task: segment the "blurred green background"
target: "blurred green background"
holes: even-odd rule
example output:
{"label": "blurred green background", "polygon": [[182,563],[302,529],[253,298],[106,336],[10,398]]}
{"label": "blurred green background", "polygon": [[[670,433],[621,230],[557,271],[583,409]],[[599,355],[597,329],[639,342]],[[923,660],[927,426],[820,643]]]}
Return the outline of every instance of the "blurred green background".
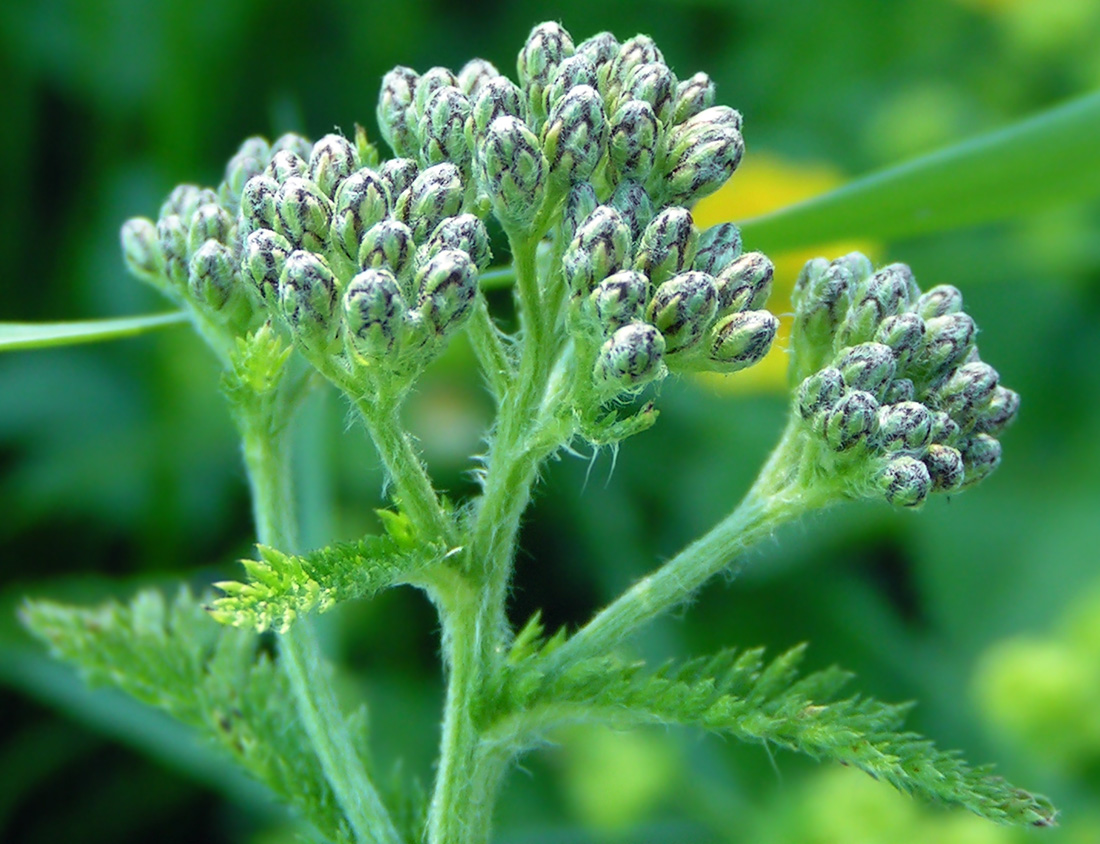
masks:
{"label": "blurred green background", "polygon": [[[1025,220],[905,242],[869,244],[878,259],[910,262],[922,285],[957,284],[982,329],[982,354],[1024,398],[999,474],[973,493],[930,502],[918,515],[852,504],[778,533],[735,584],[713,583],[689,611],[650,627],[635,645],[647,659],[708,652],[724,646],[766,644],[775,651],[808,640],[812,667],[838,663],[859,673],[855,688],[886,699],[919,701],[911,726],[1053,799],[1064,811],[1058,831],[1012,832],[909,802],[860,774],[689,733],[570,732],[511,776],[497,815],[500,842],[865,842],[869,844],[1100,841],[1100,207],[1043,208]],[[1100,4],[1093,0],[845,0],[490,3],[209,0],[11,0],[0,5],[0,78],[3,82],[0,320],[74,319],[162,310],[163,302],[124,274],[116,233],[126,216],[154,214],[163,196],[181,180],[212,184],[244,136],[298,130],[314,137],[361,121],[373,135],[378,79],[394,64],[458,67],[475,54],[514,74],[514,57],[533,23],[557,18],[580,40],[600,30],[654,35],[676,73],[710,72],[721,100],[745,113],[747,208],[774,204],[799,185],[850,177],[1014,121],[1100,85]],[[66,669],[52,664],[18,629],[14,613],[26,593],[90,602],[150,584],[203,584],[235,574],[234,560],[250,553],[249,509],[233,433],[217,391],[216,364],[183,328],[136,340],[0,356],[0,839],[6,842],[277,842],[295,840],[284,817],[175,730],[109,693],[88,693]],[[779,433],[786,404],[777,378],[713,385],[678,383],[662,387],[660,425],[593,464],[569,456],[551,465],[525,528],[514,605],[517,622],[541,606],[550,625],[575,623],[729,510]],[[324,618],[329,647],[349,665],[347,687],[370,700],[378,755],[430,778],[441,696],[435,616],[419,594],[404,589]],[[378,462],[335,395],[317,394],[304,412],[298,450],[305,539],[314,545],[368,531],[383,491]],[[439,484],[458,497],[472,491],[467,455],[478,450],[490,407],[460,348],[423,385],[408,410]],[[771,166],[749,180],[754,155]]]}

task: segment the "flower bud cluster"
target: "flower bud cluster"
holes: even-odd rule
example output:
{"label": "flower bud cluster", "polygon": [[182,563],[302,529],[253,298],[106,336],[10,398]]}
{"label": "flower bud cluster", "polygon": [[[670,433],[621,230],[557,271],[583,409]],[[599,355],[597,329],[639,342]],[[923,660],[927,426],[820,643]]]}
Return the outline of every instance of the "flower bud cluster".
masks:
{"label": "flower bud cluster", "polygon": [[734,109],[714,105],[714,84],[704,73],[679,81],[651,39],[640,35],[620,44],[610,33],[602,33],[579,44],[557,23],[536,25],[517,57],[518,86],[485,60],[473,60],[457,73],[436,67],[421,75],[406,67],[397,67],[384,77],[377,113],[383,136],[399,156],[415,159],[421,167],[449,161],[465,176],[473,174],[506,228],[525,230],[536,218],[548,194],[557,199],[579,181],[597,184],[602,200],[617,194],[643,196],[651,209],[690,204],[716,190],[732,175],[742,156],[741,116]]}
{"label": "flower bud cluster", "polygon": [[407,371],[430,358],[472,310],[479,272],[491,262],[488,234],[479,217],[469,213],[467,183],[458,167],[448,162],[423,167],[414,159],[394,159],[375,169],[363,166],[361,146],[334,134],[312,143],[297,135],[286,135],[271,145],[258,137],[246,141],[228,165],[224,182],[216,191],[187,185],[175,189],[163,206],[157,223],[143,219],[129,220],[122,229],[123,254],[134,273],[241,333],[268,319],[285,326],[303,348],[388,370]]}
{"label": "flower bud cluster", "polygon": [[[734,372],[758,362],[769,350],[779,323],[763,306],[769,293],[774,268],[762,253],[742,253],[738,228],[725,223],[699,234],[687,209],[675,205],[659,212],[638,232],[625,211],[611,204],[596,206],[577,223],[575,234],[563,255],[562,270],[570,294],[569,319],[575,332],[592,339],[599,348],[593,374],[602,394],[613,395],[664,377],[669,370]],[[581,208],[592,202],[592,189],[583,183],[573,188],[566,209]]]}
{"label": "flower bud cluster", "polygon": [[841,474],[857,471],[856,488],[879,493],[892,504],[916,507],[932,492],[953,492],[981,481],[999,465],[1001,448],[997,437],[1015,417],[1020,397],[999,384],[998,372],[979,358],[974,320],[962,310],[962,296],[956,288],[944,284],[921,293],[908,266],[895,263],[875,271],[867,258],[855,252],[830,263],[822,258],[808,263],[797,280],[793,296],[795,315],[791,353],[792,382],[796,384],[795,411],[826,447],[826,472]]}

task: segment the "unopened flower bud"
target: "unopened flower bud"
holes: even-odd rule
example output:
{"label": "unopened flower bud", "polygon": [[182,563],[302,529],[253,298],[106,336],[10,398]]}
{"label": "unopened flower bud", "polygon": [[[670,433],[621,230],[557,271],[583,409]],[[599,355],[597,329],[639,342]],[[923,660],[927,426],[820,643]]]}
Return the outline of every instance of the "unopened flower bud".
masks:
{"label": "unopened flower bud", "polygon": [[618,54],[620,47],[619,43],[612,33],[605,31],[591,37],[576,46],[575,55],[583,56],[589,60],[595,68],[613,61]]}
{"label": "unopened flower bud", "polygon": [[344,315],[348,330],[348,338],[353,348],[360,354],[369,359],[380,359],[394,350],[400,340],[407,310],[407,305],[394,276],[387,269],[371,268],[356,275],[349,283],[343,298]]}
{"label": "unopened flower bud", "polygon": [[667,372],[663,362],[665,343],[661,333],[647,323],[634,322],[619,328],[601,347],[594,368],[594,378],[603,391],[612,395],[638,387],[664,376]]}
{"label": "unopened flower bud", "polygon": [[723,223],[707,229],[700,234],[693,267],[695,269],[718,277],[724,269],[741,255],[742,245],[740,230],[735,224]]}
{"label": "unopened flower bud", "polygon": [[651,62],[635,66],[630,72],[622,91],[622,96],[648,103],[659,121],[663,124],[667,124],[672,113],[677,87],[677,81],[671,70],[662,62]]}
{"label": "unopened flower bud", "polygon": [[471,133],[468,139],[474,145],[483,138],[491,124],[499,117],[510,116],[522,121],[524,113],[523,96],[519,88],[507,77],[499,76],[485,82],[473,100],[469,129]]}
{"label": "unopened flower bud", "polygon": [[339,185],[334,200],[334,210],[331,228],[332,241],[352,262],[357,261],[361,242],[365,231],[388,216],[391,201],[387,185],[379,173],[364,167],[350,175]]}
{"label": "unopened flower bud", "polygon": [[979,414],[975,426],[977,431],[996,436],[1002,432],[1015,418],[1019,410],[1020,398],[1017,393],[999,385],[994,392],[987,405]]}
{"label": "unopened flower bud", "polygon": [[563,97],[576,86],[588,86],[594,89],[598,89],[598,79],[595,67],[587,56],[575,55],[564,60],[557,68],[554,73],[551,84],[547,86],[544,92],[544,109],[548,115]]}
{"label": "unopened flower bud", "polygon": [[963,305],[962,293],[955,287],[950,285],[940,285],[932,288],[919,297],[914,309],[918,314],[926,319],[938,317],[961,312]]}
{"label": "unopened flower bud", "polygon": [[[685,130],[679,129],[670,134],[665,189],[670,202],[688,205],[712,193],[727,182],[739,164],[744,151],[744,145],[740,131],[725,125],[705,124]],[[702,118],[706,111],[691,120]],[[690,120],[684,127],[690,126]]]}
{"label": "unopened flower bud", "polygon": [[548,22],[536,26],[531,32],[517,59],[517,68],[520,85],[527,91],[529,107],[536,126],[540,126],[546,115],[543,104],[543,92],[550,83],[555,70],[562,61],[574,54],[574,44],[568,32],[557,23]]}
{"label": "unopened flower bud", "polygon": [[932,423],[931,440],[936,443],[945,444],[955,443],[960,436],[961,430],[958,424],[944,411],[934,411],[932,415]]}
{"label": "unopened flower bud", "polygon": [[465,174],[469,175],[472,159],[472,152],[466,137],[465,128],[472,109],[468,98],[456,88],[447,86],[438,89],[430,96],[419,122],[419,133],[421,140],[421,155],[428,165],[449,161]]}
{"label": "unopened flower bud", "polygon": [[685,208],[673,206],[659,213],[646,227],[639,240],[634,264],[635,268],[645,273],[654,284],[660,284],[667,279],[691,267],[696,255],[696,247],[700,236],[694,227],[690,212]]}
{"label": "unopened flower bud", "polygon": [[444,250],[433,257],[417,274],[417,285],[420,291],[418,309],[425,323],[436,335],[441,336],[457,327],[471,311],[477,290],[478,273],[468,254],[458,250]]}
{"label": "unopened flower bud", "polygon": [[208,240],[194,252],[189,264],[189,289],[192,297],[197,301],[216,311],[225,307],[235,290],[235,268],[232,254],[227,246],[215,240]]}
{"label": "unopened flower bud", "polygon": [[440,66],[431,68],[418,78],[414,91],[413,104],[414,115],[421,116],[427,111],[429,100],[440,90],[446,88],[458,89],[458,79],[451,70]]}
{"label": "unopened flower bud", "polygon": [[598,284],[590,296],[590,301],[597,319],[605,333],[611,333],[626,324],[642,320],[650,290],[650,282],[644,274],[636,271],[627,270],[610,275]]}
{"label": "unopened flower bud", "polygon": [[802,380],[797,392],[797,405],[800,416],[805,420],[810,420],[819,411],[830,407],[842,397],[846,388],[840,371],[833,367],[827,367]]}
{"label": "unopened flower bud", "polygon": [[960,366],[954,373],[937,391],[935,399],[939,408],[949,413],[951,417],[966,427],[989,402],[998,386],[999,376],[996,370],[984,362],[978,361]]}
{"label": "unopened flower bud", "polygon": [[850,301],[850,290],[872,271],[870,261],[857,252],[831,262],[819,257],[807,263],[796,280],[791,296],[795,309],[795,321],[792,333],[792,378],[801,378],[820,368],[831,355],[837,328],[846,315]]}
{"label": "unopened flower bud", "polygon": [[164,201],[159,211],[159,218],[176,215],[187,225],[196,208],[201,204],[217,201],[216,195],[193,184],[182,184],[176,186]]}
{"label": "unopened flower bud", "polygon": [[285,150],[294,153],[304,161],[308,160],[311,153],[313,144],[305,137],[297,133],[292,132],[288,132],[276,139],[271,146],[271,156],[273,157],[278,153]]}
{"label": "unopened flower bud", "polygon": [[672,112],[672,124],[678,124],[682,123],[714,105],[715,89],[713,80],[705,73],[699,72],[688,79],[680,82],[677,89]]}
{"label": "unopened flower bud", "polygon": [[297,339],[309,345],[322,345],[332,339],[339,324],[334,318],[337,296],[337,281],[324,259],[310,251],[295,250],[287,257],[279,283],[279,303],[282,314]]}
{"label": "unopened flower bud", "polygon": [[946,379],[954,368],[971,352],[976,331],[976,327],[971,317],[964,313],[956,313],[926,319],[926,334],[924,347],[915,362],[927,379],[934,384]]}
{"label": "unopened flower bud", "polygon": [[245,185],[250,179],[263,173],[271,154],[267,141],[260,137],[250,137],[243,142],[236,153],[229,161],[226,168],[223,185],[219,190],[219,201],[232,213],[236,213],[239,207],[240,198]]}
{"label": "unopened flower bud", "polygon": [[986,478],[999,466],[1001,458],[1001,446],[998,440],[987,434],[980,433],[966,440],[960,447],[964,465],[964,473],[963,487],[969,487],[978,483]]}
{"label": "unopened flower bud", "polygon": [[732,373],[749,367],[763,359],[770,349],[779,325],[778,319],[768,311],[757,310],[730,314],[719,320],[712,331],[708,357],[712,368],[725,373]]}
{"label": "unopened flower bud", "polygon": [[878,397],[882,395],[885,389],[894,376],[896,369],[896,362],[891,348],[877,343],[864,343],[850,348],[841,354],[835,365],[843,374],[845,382],[850,388],[864,391]]}
{"label": "unopened flower bud", "polygon": [[878,442],[888,451],[922,449],[930,440],[932,424],[932,414],[925,405],[917,402],[908,401],[880,407],[878,418]]}
{"label": "unopened flower bud", "polygon": [[420,171],[418,163],[413,158],[395,158],[384,162],[379,168],[378,172],[380,177],[387,186],[392,208],[393,202],[412,185]]}
{"label": "unopened flower bud", "polygon": [[407,279],[411,275],[412,263],[415,247],[412,232],[406,224],[387,218],[368,229],[362,240],[358,257],[359,266],[364,270],[371,268],[386,268],[400,279]]}
{"label": "unopened flower bud", "polygon": [[219,205],[215,203],[207,203],[197,208],[192,217],[188,235],[188,254],[194,254],[207,240],[214,240],[224,244],[229,243],[233,225],[233,221],[230,215]]}
{"label": "unopened flower bud", "polygon": [[906,378],[895,378],[887,387],[884,393],[883,401],[887,404],[895,404],[914,400],[915,396],[915,386],[911,380]]}
{"label": "unopened flower bud", "polygon": [[416,178],[410,188],[395,199],[394,217],[409,226],[416,242],[423,242],[442,220],[458,213],[462,205],[464,188],[460,172],[454,164],[442,163],[423,170]]}
{"label": "unopened flower bud", "polygon": [[964,463],[961,453],[956,449],[949,446],[933,443],[928,448],[923,458],[924,463],[928,470],[932,483],[932,490],[938,492],[950,492],[960,488],[965,478],[965,470]]}
{"label": "unopened flower bud", "polygon": [[854,389],[837,402],[826,412],[823,422],[823,434],[826,442],[834,451],[841,452],[849,450],[873,437],[877,430],[877,416],[879,405],[874,396],[867,392]]}
{"label": "unopened flower bud", "polygon": [[926,498],[933,485],[927,468],[921,461],[909,456],[904,455],[895,458],[886,465],[877,478],[877,483],[887,502],[893,505],[909,507],[919,506]]}
{"label": "unopened flower bud", "polygon": [[609,77],[608,84],[612,89],[621,90],[633,69],[639,65],[653,63],[664,63],[664,57],[652,38],[644,35],[638,35],[622,44],[613,60],[609,70]]}
{"label": "unopened flower bud", "polygon": [[277,199],[276,230],[290,241],[294,247],[316,252],[323,251],[327,242],[332,219],[333,204],[314,183],[303,178],[291,177],[281,186]]}
{"label": "unopened flower bud", "polygon": [[411,68],[399,66],[388,72],[383,78],[377,110],[377,118],[381,134],[398,157],[414,157],[417,153],[419,145],[416,129],[416,120],[412,105],[419,77]]}
{"label": "unopened flower bud", "polygon": [[189,257],[187,232],[179,216],[173,214],[159,218],[156,226],[158,246],[163,259],[165,276],[176,286],[182,289],[188,282],[188,265]]}
{"label": "unopened flower bud", "polygon": [[277,212],[276,206],[280,185],[273,178],[261,174],[248,180],[241,195],[240,210],[242,232],[249,232],[261,229],[274,229]]}
{"label": "unopened flower bud", "polygon": [[123,256],[129,270],[139,279],[156,284],[160,283],[163,259],[159,244],[156,225],[148,218],[130,218],[122,227],[120,234]]}
{"label": "unopened flower bud", "polygon": [[354,145],[345,138],[336,134],[329,134],[320,139],[312,148],[308,164],[308,178],[318,186],[325,195],[333,198],[340,183],[359,168],[359,155]]}
{"label": "unopened flower bud", "polygon": [[903,264],[892,264],[875,272],[853,291],[853,303],[840,335],[840,343],[852,345],[870,340],[875,334],[884,318],[897,315],[908,302],[910,287],[913,283],[910,268]]}
{"label": "unopened flower bud", "polygon": [[581,182],[574,185],[567,196],[562,216],[562,233],[563,241],[567,244],[571,242],[575,236],[578,229],[594,210],[598,207],[599,203],[594,187],[589,182]]}
{"label": "unopened flower bud", "polygon": [[586,85],[572,87],[552,108],[543,130],[543,150],[553,176],[571,182],[586,180],[592,175],[603,156],[607,143],[607,123],[602,100],[594,88]]}
{"label": "unopened flower bud", "polygon": [[490,80],[501,77],[499,70],[489,61],[482,59],[473,59],[465,64],[460,70],[457,76],[457,87],[472,100]]}
{"label": "unopened flower bud", "polygon": [[245,240],[242,262],[242,273],[246,282],[250,284],[252,291],[257,299],[271,309],[277,307],[279,281],[288,256],[293,251],[293,247],[284,237],[269,229],[259,229],[250,233]]}
{"label": "unopened flower bud", "polygon": [[742,255],[726,265],[716,278],[716,285],[719,297],[719,310],[724,313],[747,310],[758,310],[765,304],[770,294],[774,273],[774,266],[767,256],[759,252],[751,252]]}
{"label": "unopened flower bud", "polygon": [[631,250],[631,237],[629,229],[619,212],[610,206],[598,206],[588,217],[580,227],[564,254],[562,264],[566,281],[574,295],[587,295],[600,281],[623,268]]}
{"label": "unopened flower bud", "polygon": [[492,257],[488,233],[483,222],[473,214],[464,214],[459,216],[449,217],[442,221],[432,234],[427,245],[428,258],[444,250],[459,250],[466,253],[480,272],[490,265]]}
{"label": "unopened flower bud", "polygon": [[495,212],[505,229],[526,231],[534,220],[542,204],[546,192],[548,164],[536,137],[524,123],[514,117],[502,116],[495,119],[489,128],[481,147],[479,157],[481,185],[491,199]]}
{"label": "unopened flower bud", "polygon": [[653,218],[653,206],[648,194],[641,185],[630,179],[621,182],[615,190],[608,203],[620,212],[630,231],[632,243],[637,242],[643,231]]}
{"label": "unopened flower bud", "polygon": [[612,118],[608,143],[610,161],[616,172],[623,178],[630,178],[645,181],[652,171],[657,151],[659,136],[659,128],[656,116],[650,104],[637,100],[628,100],[617,109]]}
{"label": "unopened flower bud", "polygon": [[294,151],[287,148],[274,152],[263,174],[281,185],[291,178],[306,178],[308,174],[308,164],[307,160]]}
{"label": "unopened flower bud", "polygon": [[926,330],[924,319],[913,313],[904,313],[887,317],[881,323],[874,335],[874,341],[889,347],[895,354],[899,370],[904,369],[921,351],[924,341]]}
{"label": "unopened flower bud", "polygon": [[678,275],[658,286],[647,309],[647,321],[654,325],[665,337],[667,354],[674,354],[691,348],[698,344],[712,324],[717,312],[717,293],[712,277],[695,270]]}

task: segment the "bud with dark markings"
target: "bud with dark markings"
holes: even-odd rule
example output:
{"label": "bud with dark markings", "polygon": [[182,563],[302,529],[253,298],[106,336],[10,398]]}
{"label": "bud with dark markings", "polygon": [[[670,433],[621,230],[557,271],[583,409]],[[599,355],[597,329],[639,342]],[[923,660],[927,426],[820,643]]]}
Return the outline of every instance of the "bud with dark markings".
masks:
{"label": "bud with dark markings", "polygon": [[672,113],[677,87],[677,80],[665,63],[651,62],[635,66],[630,72],[623,87],[622,96],[645,102],[650,105],[658,120],[663,124],[667,124]]}
{"label": "bud with dark markings", "polygon": [[245,240],[242,262],[242,275],[255,297],[269,309],[277,308],[279,290],[279,281],[288,256],[293,251],[293,247],[284,237],[269,229],[260,229],[250,233]]}
{"label": "bud with dark markings", "polygon": [[361,269],[376,268],[387,268],[399,279],[404,280],[411,278],[412,264],[415,248],[412,231],[405,224],[388,218],[376,224],[367,231],[362,240],[358,256],[358,262]]}
{"label": "bud with dark markings", "polygon": [[248,179],[241,196],[240,209],[241,229],[242,233],[265,229],[273,229],[275,225],[277,199],[280,187],[278,182],[265,174]]}
{"label": "bud with dark markings", "polygon": [[197,207],[191,219],[188,234],[188,254],[194,254],[209,240],[214,240],[223,244],[229,244],[233,226],[233,219],[218,203],[208,203]]}
{"label": "bud with dark markings", "polygon": [[950,492],[959,489],[965,480],[965,468],[962,455],[959,450],[950,446],[933,443],[928,448],[923,458],[924,463],[928,470],[932,483],[932,490],[936,492]]}
{"label": "bud with dark markings", "polygon": [[179,216],[173,214],[159,218],[156,226],[158,247],[163,259],[165,275],[172,284],[182,290],[188,282],[188,234]]}
{"label": "bud with dark markings", "polygon": [[879,475],[877,479],[878,486],[888,503],[899,506],[910,507],[919,506],[927,497],[932,488],[932,482],[928,469],[921,461],[909,456],[902,455],[889,462]]}
{"label": "bud with dark markings", "polygon": [[663,186],[669,201],[678,204],[688,205],[714,192],[728,180],[739,164],[744,151],[744,145],[740,131],[727,125],[700,121],[710,110],[698,115],[670,134],[666,165],[666,174]]}
{"label": "bud with dark markings", "polygon": [[415,157],[419,148],[415,115],[412,108],[419,77],[412,69],[399,66],[387,73],[383,78],[377,110],[377,119],[382,136],[398,157]]}
{"label": "bud with dark markings", "polygon": [[823,433],[827,445],[835,451],[840,452],[848,451],[867,442],[877,431],[879,405],[874,396],[864,391],[853,390],[833,405],[825,414],[823,421]]}
{"label": "bud with dark markings", "polygon": [[670,355],[691,349],[701,341],[713,322],[717,313],[717,294],[712,277],[696,271],[690,271],[676,276],[657,287],[647,309],[647,320],[661,332],[666,342],[666,353]]}
{"label": "bud with dark markings", "polygon": [[843,396],[846,388],[841,372],[833,367],[826,367],[803,380],[799,386],[796,398],[799,415],[805,420],[810,420],[819,411],[829,408]]}
{"label": "bud with dark markings", "polygon": [[274,153],[264,171],[264,175],[281,185],[291,178],[308,178],[308,163],[306,159],[293,150],[283,149]]}
{"label": "bud with dark markings", "polygon": [[766,356],[775,338],[779,323],[776,317],[768,311],[757,310],[731,314],[719,320],[712,331],[708,353],[709,368],[725,373],[736,372],[756,364]]}
{"label": "bud with dark markings", "polygon": [[627,270],[610,275],[597,285],[590,296],[593,311],[600,326],[605,334],[610,334],[626,324],[642,320],[650,290],[650,282],[644,274],[636,271]]}
{"label": "bud with dark markings", "polygon": [[444,218],[456,215],[461,210],[464,194],[464,187],[460,172],[454,164],[442,163],[427,168],[418,175],[410,187],[396,199],[393,216],[410,228],[416,242],[423,242]]}
{"label": "bud with dark markings", "polygon": [[432,94],[419,121],[418,128],[422,146],[421,155],[428,165],[449,162],[456,166],[467,177],[471,171],[472,153],[465,131],[466,125],[471,113],[471,106],[467,97],[455,87],[441,87]]}
{"label": "bud with dark markings", "polygon": [[962,293],[955,287],[950,285],[940,285],[932,288],[919,297],[914,310],[925,319],[933,318],[961,312],[963,305]]}
{"label": "bud with dark markings", "polygon": [[442,221],[432,234],[426,246],[425,254],[429,258],[446,249],[460,250],[468,254],[474,265],[482,272],[490,265],[492,257],[488,232],[480,219],[470,213],[454,217],[450,217]]}
{"label": "bud with dark markings", "polygon": [[684,122],[705,110],[713,106],[715,97],[715,87],[712,79],[705,73],[699,72],[688,79],[680,82],[677,89],[672,112],[672,124],[679,124]]}
{"label": "bud with dark markings", "polygon": [[322,348],[333,339],[339,324],[334,317],[337,299],[337,281],[324,259],[310,251],[295,250],[287,257],[279,283],[279,302],[281,311],[296,340],[309,347]]}
{"label": "bud with dark markings", "polygon": [[574,44],[568,32],[557,23],[548,22],[536,26],[531,32],[517,59],[517,68],[520,85],[526,90],[528,106],[535,126],[540,127],[546,116],[543,101],[544,90],[551,82],[554,73],[561,62],[574,54]]}
{"label": "bud with dark markings", "polygon": [[587,180],[594,172],[607,147],[607,123],[601,98],[594,88],[587,85],[580,85],[573,88],[553,106],[543,130],[542,148],[550,167],[551,176],[571,182]]}
{"label": "bud with dark markings", "polygon": [[439,337],[458,327],[471,312],[477,290],[478,273],[467,252],[449,249],[436,254],[417,274],[417,285],[419,292],[418,309],[426,326]]}
{"label": "bud with dark markings", "polygon": [[864,391],[880,398],[896,372],[896,363],[893,353],[889,347],[875,343],[864,343],[844,350],[834,365],[842,374],[847,385],[852,389]]}
{"label": "bud with dark markings", "polygon": [[465,64],[460,70],[457,76],[457,86],[465,94],[472,99],[480,92],[482,88],[492,80],[501,77],[499,70],[489,61],[482,59],[473,59]]}
{"label": "bud with dark markings", "polygon": [[587,182],[581,182],[574,185],[567,196],[562,215],[562,236],[565,243],[570,243],[576,235],[578,229],[589,216],[600,204],[593,186]]}
{"label": "bud with dark markings", "polygon": [[536,137],[524,123],[514,117],[503,116],[495,119],[490,126],[479,151],[480,183],[492,202],[496,215],[506,230],[526,232],[534,221],[542,204],[546,192],[548,164]]}
{"label": "bud with dark markings", "polygon": [[726,265],[716,278],[716,285],[719,297],[719,310],[723,313],[748,310],[758,310],[765,304],[770,294],[774,273],[774,265],[762,252],[750,252],[739,257]]}
{"label": "bud with dark markings", "polygon": [[312,181],[292,176],[282,186],[276,199],[276,214],[275,229],[297,248],[315,252],[322,252],[327,245],[333,210],[332,203]]}
{"label": "bud with dark markings", "polygon": [[120,234],[123,256],[129,270],[138,278],[149,283],[157,285],[161,284],[163,265],[163,256],[159,245],[156,225],[148,218],[130,218],[122,227]]}
{"label": "bud with dark markings", "polygon": [[214,311],[219,311],[225,308],[236,291],[236,277],[233,256],[228,247],[215,240],[208,240],[194,252],[189,264],[189,288],[192,298]]}
{"label": "bud with dark markings", "polygon": [[603,345],[598,354],[593,373],[597,385],[604,394],[612,395],[637,388],[664,376],[667,371],[663,362],[665,342],[661,334],[652,326],[646,323],[634,322],[619,328]]}
{"label": "bud with dark markings", "polygon": [[930,441],[932,425],[932,414],[924,404],[909,401],[880,407],[878,418],[878,441],[886,451],[907,450],[913,451],[922,449]]}
{"label": "bud with dark markings", "polygon": [[742,251],[742,242],[739,228],[731,223],[724,223],[712,227],[702,232],[699,237],[693,268],[718,277],[728,266],[740,256]]}
{"label": "bud with dark markings", "polygon": [[332,242],[352,261],[357,261],[361,242],[365,232],[388,215],[390,208],[390,197],[387,184],[380,174],[365,168],[352,174],[342,182],[336,193],[331,235]]}
{"label": "bud with dark markings", "polygon": [[565,252],[562,264],[566,281],[574,295],[588,295],[598,282],[623,268],[631,249],[631,238],[629,228],[618,211],[608,206],[599,206],[586,219]]}
{"label": "bud with dark markings", "polygon": [[357,353],[369,359],[378,360],[397,350],[402,336],[407,310],[407,305],[394,276],[387,269],[371,268],[360,273],[351,280],[343,296],[343,306],[348,341]]}
{"label": "bud with dark markings", "polygon": [[635,100],[630,100],[621,105],[612,116],[608,143],[610,163],[621,178],[630,178],[644,181],[649,177],[655,162],[659,137],[659,128],[656,116],[648,103]]}
{"label": "bud with dark markings", "polygon": [[624,180],[617,186],[608,203],[620,212],[623,219],[627,224],[631,234],[631,239],[634,243],[640,238],[643,231],[653,218],[653,205],[648,194],[641,185],[632,180]]}
{"label": "bud with dark markings", "polygon": [[648,225],[640,237],[633,266],[647,275],[654,284],[660,284],[669,278],[691,267],[696,255],[696,249],[699,238],[698,233],[694,227],[690,212],[685,208],[674,206],[661,211]]}
{"label": "bud with dark markings", "polygon": [[340,183],[359,168],[359,155],[354,145],[345,138],[336,134],[329,134],[320,139],[312,148],[308,164],[308,178],[317,185],[326,196],[333,197]]}

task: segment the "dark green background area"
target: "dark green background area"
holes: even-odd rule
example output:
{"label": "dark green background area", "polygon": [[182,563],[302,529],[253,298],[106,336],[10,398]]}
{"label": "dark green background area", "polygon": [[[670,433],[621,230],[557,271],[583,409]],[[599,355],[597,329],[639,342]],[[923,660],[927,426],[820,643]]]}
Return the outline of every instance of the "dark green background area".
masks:
{"label": "dark green background area", "polygon": [[[374,109],[380,76],[394,64],[458,66],[478,55],[514,75],[514,57],[533,23],[553,17],[580,39],[603,29],[654,35],[676,73],[710,72],[722,101],[743,110],[749,157],[759,150],[856,175],[1006,124],[1100,85],[1100,8],[1089,0],[734,1],[486,3],[205,0],[10,0],[0,6],[0,321],[92,318],[162,309],[156,294],[126,276],[118,251],[118,227],[130,215],[155,215],[162,198],[178,181],[218,182],[224,162],[246,135],[298,130],[313,137],[360,122],[376,137]],[[1089,809],[1100,804],[1100,735],[1071,769],[992,725],[972,694],[971,679],[984,652],[1008,636],[1048,636],[1076,597],[1100,585],[1100,217],[1096,205],[1045,210],[1012,223],[882,246],[881,258],[911,262],[921,285],[957,284],[982,329],[981,353],[1024,398],[1019,422],[1004,438],[1004,467],[983,487],[912,513],[851,504],[779,532],[735,584],[713,583],[689,611],[647,629],[635,646],[646,657],[699,654],[732,644],[783,648],[809,640],[811,666],[839,663],[859,673],[856,688],[887,699],[918,699],[913,726],[1051,797],[1064,809],[1065,827],[1044,840],[1086,840]],[[272,842],[286,840],[280,814],[155,719],[143,721],[116,698],[92,695],[23,636],[13,616],[23,594],[48,595],[84,602],[184,580],[197,587],[238,573],[233,561],[250,553],[251,531],[243,474],[212,359],[184,328],[115,344],[3,355],[0,368],[0,836],[6,842]],[[663,385],[659,426],[593,463],[567,455],[550,466],[524,529],[514,607],[517,622],[541,606],[550,625],[575,623],[725,513],[745,489],[783,424],[782,394],[713,394],[684,382]],[[663,797],[647,807],[627,806],[613,831],[573,796],[586,771],[616,768],[587,754],[592,736],[568,736],[511,778],[498,814],[501,842],[807,841],[777,821],[821,775],[811,763],[766,752],[691,735],[660,734],[617,747],[660,780]],[[419,595],[405,589],[333,614],[323,625],[330,649],[349,665],[348,691],[368,696],[378,754],[430,777],[441,691],[435,617]],[[383,501],[379,464],[336,395],[320,394],[306,408],[297,450],[305,536],[313,545],[373,529],[371,509]],[[408,411],[440,485],[460,497],[472,491],[467,455],[479,449],[490,406],[460,348],[426,379]],[[613,776],[598,783],[607,806],[623,800]]]}

